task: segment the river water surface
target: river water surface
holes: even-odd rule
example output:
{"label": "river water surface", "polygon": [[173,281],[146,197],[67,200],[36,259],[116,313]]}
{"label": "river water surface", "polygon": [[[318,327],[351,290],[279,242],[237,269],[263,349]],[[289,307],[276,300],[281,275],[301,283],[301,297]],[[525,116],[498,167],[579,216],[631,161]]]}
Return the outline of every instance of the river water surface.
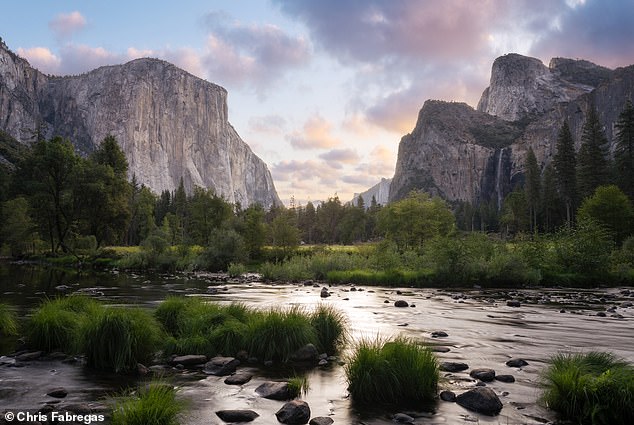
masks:
{"label": "river water surface", "polygon": [[[337,286],[330,288],[332,297],[320,299],[320,286],[284,283],[242,282],[221,282],[218,276],[209,274],[155,275],[117,273],[81,274],[28,266],[2,266],[0,270],[0,300],[15,307],[22,319],[44,298],[77,292],[83,292],[109,303],[154,307],[168,295],[202,296],[212,301],[225,303],[239,301],[258,308],[298,305],[310,309],[321,303],[333,304],[347,315],[352,338],[404,335],[439,347],[438,360],[466,362],[470,368],[488,367],[500,374],[513,374],[515,383],[494,382],[486,384],[501,397],[504,407],[499,416],[489,417],[470,412],[454,403],[440,401],[412,412],[419,424],[540,424],[554,421],[556,416],[538,403],[540,375],[549,357],[556,353],[607,350],[634,363],[634,291],[625,288],[575,289],[535,289],[513,290],[471,289],[459,290]],[[106,397],[138,384],[135,379],[92,372],[80,365],[51,360],[30,362],[19,368],[0,366],[0,409],[35,409],[50,401],[45,390],[62,386],[70,393],[63,403],[102,403]],[[179,396],[187,406],[181,424],[221,424],[214,411],[226,409],[253,409],[261,415],[252,424],[278,424],[274,414],[283,403],[258,397],[253,390],[267,379],[282,377],[279,371],[251,368],[255,378],[243,386],[227,386],[220,377],[208,377],[197,372],[175,373],[169,378],[179,387]],[[309,388],[303,399],[309,403],[313,416],[329,416],[338,424],[389,424],[394,412],[357,410],[349,400],[342,366],[334,362],[327,366],[307,371]],[[459,393],[476,385],[466,372],[452,374],[442,373],[441,388]],[[507,367],[504,362],[515,357],[524,358],[530,364],[520,369]],[[395,308],[394,300],[404,299],[413,307]],[[433,331],[445,331],[449,336],[442,338],[431,338]],[[507,300],[520,300],[521,307],[508,307]]]}

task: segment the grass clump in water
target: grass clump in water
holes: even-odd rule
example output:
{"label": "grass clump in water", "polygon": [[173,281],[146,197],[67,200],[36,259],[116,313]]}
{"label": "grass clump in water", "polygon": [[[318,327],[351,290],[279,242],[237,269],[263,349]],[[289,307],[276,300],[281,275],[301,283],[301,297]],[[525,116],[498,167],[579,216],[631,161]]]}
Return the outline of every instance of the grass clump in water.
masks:
{"label": "grass clump in water", "polygon": [[7,304],[0,303],[0,335],[7,336],[13,336],[17,335],[18,331],[18,324],[15,313],[11,310]]}
{"label": "grass clump in water", "polygon": [[138,363],[145,363],[150,360],[159,346],[162,334],[160,327],[151,314],[140,309],[120,308],[109,308],[104,310],[91,320],[86,322],[82,330],[82,339],[83,351],[86,355],[88,365],[97,369],[110,370],[117,373],[130,371],[135,369]]}
{"label": "grass clump in water", "polygon": [[562,417],[575,423],[596,425],[603,424],[625,425],[634,423],[634,367],[610,353],[598,352],[590,352],[583,354],[558,354],[553,357],[543,376],[544,391],[542,399],[546,406],[558,412]]}
{"label": "grass clump in water", "polygon": [[439,377],[437,361],[432,352],[414,341],[400,337],[392,341],[387,341],[377,337],[375,340],[363,339],[358,342],[352,355],[345,367],[345,372],[348,384],[348,389],[353,401],[361,405],[414,405],[421,402],[433,400],[436,394]]}
{"label": "grass clump in water", "polygon": [[115,405],[112,414],[112,425],[178,425],[177,416],[181,410],[181,404],[175,399],[175,390],[169,385],[155,382],[150,384],[147,388],[139,391],[137,395],[133,395],[122,398],[120,402]]}
{"label": "grass clump in water", "polygon": [[320,304],[312,314],[310,320],[312,325],[316,332],[318,342],[317,347],[320,352],[325,352],[329,354],[335,354],[341,346],[343,346],[347,340],[347,326],[348,324],[346,316],[339,310],[329,305]]}
{"label": "grass clump in water", "polygon": [[307,394],[309,387],[309,383],[307,378],[304,374],[304,376],[294,376],[288,380],[288,390],[290,398],[297,398]]}
{"label": "grass clump in water", "polygon": [[95,301],[87,297],[81,296],[69,296],[71,297],[59,298],[45,301],[37,308],[28,322],[26,331],[28,343],[30,347],[48,352],[55,350],[61,350],[67,352],[76,352],[80,348],[78,342],[80,338],[80,328],[103,308]]}

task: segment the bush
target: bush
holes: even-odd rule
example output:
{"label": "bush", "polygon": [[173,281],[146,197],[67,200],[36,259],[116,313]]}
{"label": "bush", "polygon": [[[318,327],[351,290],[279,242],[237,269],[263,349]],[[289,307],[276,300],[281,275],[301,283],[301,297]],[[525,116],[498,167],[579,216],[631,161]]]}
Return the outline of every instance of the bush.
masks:
{"label": "bush", "polygon": [[350,394],[353,401],[361,405],[415,405],[421,402],[433,400],[436,395],[437,386],[439,378],[437,360],[430,350],[409,339],[401,338],[391,341],[386,341],[380,338],[372,340],[366,339],[359,341],[350,359],[344,367]]}
{"label": "bush", "polygon": [[7,304],[0,303],[0,335],[7,336],[13,336],[17,335],[18,331],[18,325],[15,313],[11,310]]}
{"label": "bush", "polygon": [[311,324],[309,316],[299,308],[292,308],[287,310],[275,309],[256,313],[249,322],[246,336],[249,346],[249,354],[263,360],[270,360],[286,362],[300,348],[309,343],[318,344],[317,333]]}
{"label": "bush", "polygon": [[79,350],[80,329],[84,323],[88,321],[100,311],[100,305],[95,301],[87,297],[79,296],[68,297],[45,301],[33,314],[27,325],[27,340],[30,347],[48,352],[56,350],[61,350],[73,353]]}
{"label": "bush", "polygon": [[312,314],[310,319],[311,323],[317,334],[317,338],[318,342],[317,346],[320,352],[325,352],[329,354],[333,354],[337,352],[340,347],[345,344],[348,336],[347,331],[348,322],[346,316],[340,311],[330,305],[320,304]]}
{"label": "bush", "polygon": [[606,424],[622,425],[634,423],[634,367],[622,360],[609,353],[597,352],[591,352],[584,354],[560,354],[553,357],[550,365],[545,372],[543,378],[544,391],[542,399],[546,406],[556,411],[564,418],[580,424]]}
{"label": "bush", "polygon": [[177,416],[182,409],[181,404],[175,399],[175,391],[172,387],[165,384],[157,383],[151,383],[148,388],[139,391],[138,395],[133,395],[122,398],[114,407],[112,413],[112,425],[178,425]]}
{"label": "bush", "polygon": [[88,365],[97,369],[110,370],[116,373],[130,371],[136,369],[137,363],[146,363],[151,360],[158,347],[161,340],[161,330],[155,319],[148,312],[138,309],[110,308],[105,309],[93,318],[85,323],[82,330],[82,347],[86,357]]}

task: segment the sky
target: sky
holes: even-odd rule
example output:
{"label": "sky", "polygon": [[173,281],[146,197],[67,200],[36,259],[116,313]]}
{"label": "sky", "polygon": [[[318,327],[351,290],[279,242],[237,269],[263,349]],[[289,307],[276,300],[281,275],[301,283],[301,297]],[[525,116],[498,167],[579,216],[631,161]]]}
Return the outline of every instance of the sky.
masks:
{"label": "sky", "polygon": [[279,196],[288,204],[292,197],[298,205],[338,196],[344,202],[394,173],[399,140],[414,129],[418,113],[426,99],[466,102],[474,108],[489,79],[492,62],[498,56],[512,52],[537,57],[547,64],[552,57],[582,58],[612,68],[634,64],[634,0],[213,0],[145,1],[25,0],[3,2],[0,17],[0,36],[10,48],[45,73],[59,75],[78,74],[100,66],[122,63],[140,57],[157,57],[173,63],[199,77],[228,89],[229,121],[252,150],[269,165]]}

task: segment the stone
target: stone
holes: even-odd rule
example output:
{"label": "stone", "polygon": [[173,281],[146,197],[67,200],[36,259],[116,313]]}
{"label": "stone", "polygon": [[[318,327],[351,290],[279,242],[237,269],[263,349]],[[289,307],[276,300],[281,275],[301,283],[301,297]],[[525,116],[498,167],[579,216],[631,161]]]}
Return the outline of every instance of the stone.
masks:
{"label": "stone", "polygon": [[520,367],[527,366],[529,363],[523,359],[519,358],[512,358],[506,362],[506,365],[510,367]]}
{"label": "stone", "polygon": [[412,417],[404,413],[397,413],[392,417],[392,421],[398,423],[412,424],[413,423],[415,419]]}
{"label": "stone", "polygon": [[299,425],[308,423],[311,413],[308,403],[302,400],[293,400],[284,404],[275,414],[279,422],[290,425]]}
{"label": "stone", "polygon": [[68,394],[68,393],[66,389],[62,387],[58,387],[51,390],[45,395],[56,398],[65,398]]}
{"label": "stone", "polygon": [[244,422],[250,422],[256,419],[260,415],[252,410],[222,410],[215,412],[218,417],[225,422],[229,423]]}
{"label": "stone", "polygon": [[328,364],[328,360],[324,359],[320,359],[322,360],[319,360],[318,365],[321,366],[326,366]]}
{"label": "stone", "polygon": [[513,375],[505,374],[501,375],[497,375],[495,376],[495,380],[502,382],[508,383],[512,383],[515,382],[515,379]]}
{"label": "stone", "polygon": [[398,300],[394,302],[394,306],[397,307],[408,307],[409,305],[407,301],[403,300]]}
{"label": "stone", "polygon": [[440,399],[444,401],[451,402],[455,402],[456,398],[456,394],[454,392],[447,390],[445,390],[440,393]]}
{"label": "stone", "polygon": [[186,367],[193,366],[205,363],[209,360],[205,355],[184,355],[182,356],[177,356],[172,359],[170,363],[174,365],[181,364]]}
{"label": "stone", "polygon": [[282,382],[268,381],[270,382],[265,382],[258,386],[255,390],[256,393],[262,397],[267,399],[278,400],[287,400],[291,398],[288,382]]}
{"label": "stone", "polygon": [[478,379],[484,382],[490,382],[494,380],[495,376],[495,372],[493,369],[487,368],[479,368],[471,370],[470,375],[473,379]]}
{"label": "stone", "polygon": [[448,337],[448,335],[446,332],[442,331],[435,331],[431,333],[431,337],[434,338]]}
{"label": "stone", "polygon": [[204,371],[207,374],[217,376],[224,376],[232,374],[240,363],[240,361],[232,357],[214,357],[205,364]]}
{"label": "stone", "polygon": [[320,416],[322,417],[315,417],[310,420],[309,425],[330,425],[334,423],[334,421],[332,418],[328,417]]}
{"label": "stone", "polygon": [[450,352],[450,348],[445,346],[431,346],[430,349],[433,352],[441,353],[445,353]]}
{"label": "stone", "polygon": [[317,349],[313,343],[309,343],[299,349],[291,355],[291,360],[298,362],[316,362],[319,357],[319,353]]}
{"label": "stone", "polygon": [[145,376],[151,373],[151,370],[142,364],[141,363],[137,363],[137,374],[140,376]]}
{"label": "stone", "polygon": [[4,43],[0,43],[0,120],[3,131],[25,144],[31,139],[23,129],[34,129],[46,122],[46,139],[56,135],[69,139],[82,154],[89,154],[109,134],[113,135],[121,145],[129,164],[128,177],[136,176],[137,182],[159,194],[165,190],[172,192],[178,187],[181,176],[187,191],[191,193],[195,186],[208,188],[231,204],[239,203],[244,207],[257,203],[267,209],[273,205],[282,205],[266,164],[256,156],[228,121],[227,91],[221,87],[199,78],[163,60],[144,58],[131,61],[125,64],[103,67],[78,75],[63,77],[49,77],[31,67],[28,62],[11,52]]}
{"label": "stone", "polygon": [[247,373],[237,373],[235,374],[227,377],[224,381],[225,384],[232,385],[242,385],[248,382],[252,379],[252,375]]}
{"label": "stone", "polygon": [[506,302],[506,305],[510,307],[521,307],[521,305],[520,301],[514,300],[510,300]]}
{"label": "stone", "polygon": [[39,359],[42,356],[43,352],[41,351],[36,351],[32,352],[27,352],[19,355],[14,358],[18,361],[30,361]]}
{"label": "stone", "polygon": [[456,402],[461,406],[468,410],[486,415],[493,416],[497,415],[502,410],[503,405],[499,398],[494,391],[486,387],[477,387],[461,394],[456,397]]}
{"label": "stone", "polygon": [[441,362],[439,366],[440,371],[451,372],[458,372],[463,371],[468,369],[469,367],[466,363],[456,362]]}
{"label": "stone", "polygon": [[320,296],[322,298],[326,298],[330,296],[330,294],[328,290],[328,288],[324,287],[321,289]]}

